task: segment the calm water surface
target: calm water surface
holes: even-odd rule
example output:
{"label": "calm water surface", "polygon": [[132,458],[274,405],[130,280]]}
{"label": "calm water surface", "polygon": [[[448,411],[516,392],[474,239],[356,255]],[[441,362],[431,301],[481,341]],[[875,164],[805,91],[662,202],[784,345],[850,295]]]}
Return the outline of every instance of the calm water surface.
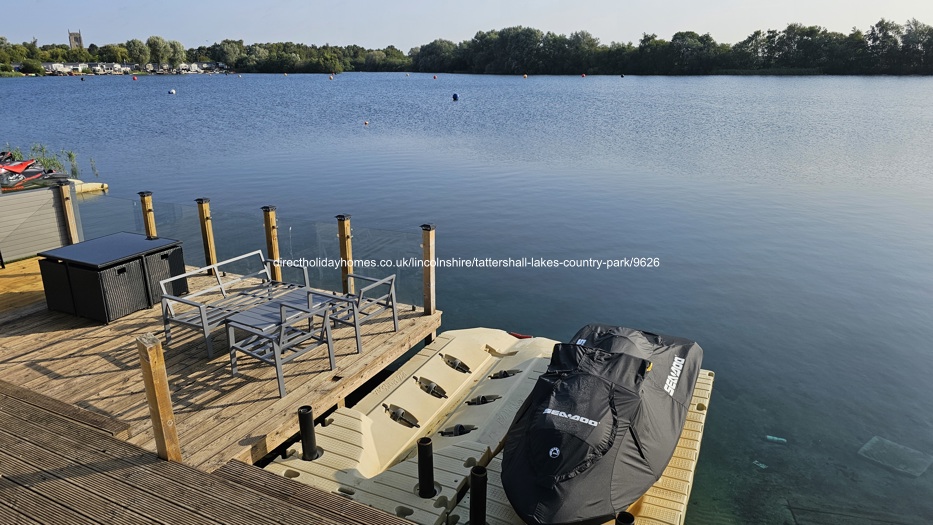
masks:
{"label": "calm water surface", "polygon": [[[77,152],[85,179],[93,180],[87,161],[92,156],[113,197],[135,198],[136,191],[152,190],[157,201],[190,205],[195,197],[210,196],[216,214],[258,213],[260,205],[276,204],[281,222],[297,226],[350,212],[355,226],[417,232],[420,223],[437,224],[438,257],[590,259],[659,258],[658,268],[444,269],[438,275],[438,305],[444,312],[444,329],[489,326],[566,340],[586,322],[613,323],[696,339],[705,349],[704,367],[716,371],[716,383],[687,523],[790,523],[808,509],[891,516],[889,522],[933,521],[933,471],[914,478],[887,470],[858,456],[859,447],[876,435],[933,455],[933,235],[933,183],[933,78],[770,78],[504,77],[404,74],[341,74],[332,81],[315,75],[151,77],[0,79],[0,141],[22,146],[37,142]],[[765,441],[766,434],[787,438],[786,446]],[[262,239],[260,230],[235,237]]]}

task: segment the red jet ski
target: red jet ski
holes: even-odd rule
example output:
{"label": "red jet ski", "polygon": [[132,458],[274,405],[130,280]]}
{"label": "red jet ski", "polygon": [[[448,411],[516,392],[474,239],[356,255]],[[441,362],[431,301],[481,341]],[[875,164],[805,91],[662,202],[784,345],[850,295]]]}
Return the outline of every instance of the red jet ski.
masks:
{"label": "red jet ski", "polygon": [[4,191],[13,191],[23,189],[29,186],[41,186],[41,181],[46,180],[60,180],[69,178],[65,174],[41,167],[34,158],[26,161],[10,163],[12,164],[0,164],[0,188]]}

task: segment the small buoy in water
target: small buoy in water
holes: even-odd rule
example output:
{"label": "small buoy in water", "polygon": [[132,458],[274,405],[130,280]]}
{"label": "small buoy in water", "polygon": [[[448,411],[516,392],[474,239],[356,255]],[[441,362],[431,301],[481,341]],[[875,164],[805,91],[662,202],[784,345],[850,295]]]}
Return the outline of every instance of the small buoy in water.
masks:
{"label": "small buoy in water", "polygon": [[333,80],[334,78],[333,74],[332,76],[331,74],[329,77],[329,80]]}
{"label": "small buoy in water", "polygon": [[85,81],[85,78],[82,76],[80,80],[83,81]]}
{"label": "small buoy in water", "polygon": [[526,79],[528,78],[528,75],[527,74],[523,74],[523,78]]}
{"label": "small buoy in water", "polygon": [[581,77],[585,78],[586,76],[585,72],[584,74],[581,75]]}
{"label": "small buoy in water", "polygon": [[172,95],[176,94],[176,90],[174,89],[172,89],[168,91],[168,94]]}
{"label": "small buoy in water", "polygon": [[288,76],[288,74],[286,73],[284,73],[284,76]]}
{"label": "small buoy in water", "polygon": [[435,75],[434,74],[433,79],[437,79],[437,75]]}
{"label": "small buoy in water", "polygon": [[138,81],[137,76],[134,75],[132,78],[133,81],[137,81],[137,79]]}
{"label": "small buoy in water", "polygon": [[454,93],[452,96],[453,101],[458,101],[459,99],[459,97],[457,93]]}
{"label": "small buoy in water", "polygon": [[368,121],[364,121],[364,126],[368,126],[369,124],[369,122]]}
{"label": "small buoy in water", "polygon": [[624,74],[620,74],[620,77],[623,78],[624,78]]}
{"label": "small buoy in water", "polygon": [[410,75],[410,73],[406,73],[406,77],[409,77]]}
{"label": "small buoy in water", "polygon": [[242,78],[242,77],[241,73],[239,76],[238,74],[238,78]]}

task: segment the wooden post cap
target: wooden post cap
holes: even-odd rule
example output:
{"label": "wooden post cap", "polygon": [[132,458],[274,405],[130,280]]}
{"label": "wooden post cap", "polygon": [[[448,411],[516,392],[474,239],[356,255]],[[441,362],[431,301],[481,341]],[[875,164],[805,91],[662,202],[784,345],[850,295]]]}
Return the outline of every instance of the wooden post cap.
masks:
{"label": "wooden post cap", "polygon": [[207,198],[198,198],[194,201],[198,204],[202,204],[209,203],[211,199]]}
{"label": "wooden post cap", "polygon": [[261,207],[261,210],[264,212],[271,212],[276,210],[276,206],[270,205],[265,206]]}
{"label": "wooden post cap", "polygon": [[420,226],[422,230],[427,231],[432,231],[436,229],[435,225],[433,224],[423,224]]}
{"label": "wooden post cap", "polygon": [[142,192],[138,192],[138,195],[142,197],[147,197],[152,195],[152,192],[150,191],[140,191]]}
{"label": "wooden post cap", "polygon": [[351,215],[349,214],[340,214],[342,215],[337,215],[335,218],[339,221],[349,220],[351,217]]}

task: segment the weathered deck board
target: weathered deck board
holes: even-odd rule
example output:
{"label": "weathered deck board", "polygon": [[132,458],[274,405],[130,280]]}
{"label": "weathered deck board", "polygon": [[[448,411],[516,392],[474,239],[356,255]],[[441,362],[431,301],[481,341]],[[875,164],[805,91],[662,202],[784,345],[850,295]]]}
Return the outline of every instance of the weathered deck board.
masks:
{"label": "weathered deck board", "polygon": [[38,257],[5,264],[6,268],[0,269],[0,324],[20,316],[45,309],[44,294],[38,262]]}
{"label": "weathered deck board", "polygon": [[[76,422],[72,419],[12,397],[0,397],[0,519],[4,523],[79,523],[135,525],[141,523],[241,524],[304,523],[334,525],[360,523],[353,518],[361,515],[373,518],[369,523],[394,523],[395,517],[343,500],[338,507],[317,509],[311,504],[298,505],[250,488],[250,480],[233,480],[203,472],[186,465],[160,460],[152,453]],[[308,494],[310,500],[328,499],[327,494]]]}
{"label": "weathered deck board", "polygon": [[0,398],[10,397],[32,405],[39,409],[56,413],[77,423],[97,429],[124,440],[129,438],[130,427],[128,423],[103,415],[85,410],[43,395],[39,395],[32,391],[12,384],[5,381],[0,380]]}
{"label": "weathered deck board", "polygon": [[[400,304],[399,331],[394,333],[388,312],[363,324],[363,354],[357,354],[351,328],[335,330],[336,370],[329,371],[324,349],[314,350],[283,367],[288,395],[279,399],[274,368],[244,355],[239,355],[239,374],[231,375],[224,330],[218,329],[212,334],[217,356],[207,359],[205,342],[198,331],[174,328],[172,342],[163,346],[182,454],[187,464],[211,471],[234,459],[252,463],[297,432],[297,407],[310,404],[317,415],[328,410],[386,366],[440,327],[440,312],[428,317]],[[133,314],[106,325],[45,309],[40,279],[41,309],[32,308],[24,315],[6,314],[0,321],[0,377],[14,385],[99,414],[124,421],[130,425],[130,442],[153,452],[155,447],[134,338],[149,331],[162,338],[161,310],[159,306]],[[0,290],[0,300],[7,295],[5,287]],[[25,271],[21,279],[33,279]]]}

